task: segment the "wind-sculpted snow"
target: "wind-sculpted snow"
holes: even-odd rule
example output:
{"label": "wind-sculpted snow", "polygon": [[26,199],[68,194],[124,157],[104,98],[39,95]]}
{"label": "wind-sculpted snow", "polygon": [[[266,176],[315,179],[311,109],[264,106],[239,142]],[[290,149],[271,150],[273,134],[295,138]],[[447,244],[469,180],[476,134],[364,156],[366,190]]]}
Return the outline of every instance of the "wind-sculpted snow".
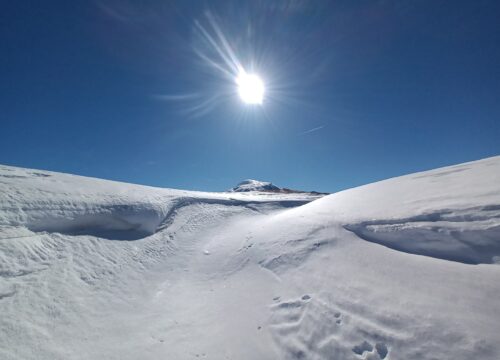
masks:
{"label": "wind-sculpted snow", "polygon": [[297,206],[310,201],[316,197],[305,195],[285,196],[281,195],[253,197],[251,196],[192,192],[167,189],[160,189],[81,177],[67,174],[60,174],[2,166],[0,170],[0,226],[21,226],[36,232],[46,232],[73,235],[90,235],[102,238],[117,240],[137,240],[151,235],[166,224],[179,207],[201,202],[210,203],[220,203],[229,206],[240,205],[249,206],[269,203],[279,207]]}
{"label": "wind-sculpted snow", "polygon": [[205,193],[153,188],[35,170],[0,166],[0,359],[19,359],[362,359],[366,360],[475,359],[495,360],[500,358],[500,281],[499,251],[500,187],[500,156],[475,162],[383,181],[320,198],[311,194]]}
{"label": "wind-sculpted snow", "polygon": [[73,235],[84,234],[108,238],[126,238],[135,239],[144,237],[153,233],[166,212],[172,199],[184,193],[176,190],[160,190],[155,194],[151,188],[88,178],[71,175],[37,171],[3,166],[0,170],[0,226],[15,226],[24,227],[36,232],[56,232]]}
{"label": "wind-sculpted snow", "polygon": [[375,220],[344,226],[348,230],[352,231],[361,238],[387,246],[394,249],[416,254],[425,255],[437,258],[471,264],[490,263],[500,263],[500,205],[492,205],[468,209],[458,210],[441,210],[427,214],[403,219]]}
{"label": "wind-sculpted snow", "polygon": [[346,228],[365,240],[378,243],[396,250],[448,260],[471,264],[494,263],[500,261],[500,157],[480,161],[392,179],[341,192],[328,196],[305,207],[326,221],[337,220]]}

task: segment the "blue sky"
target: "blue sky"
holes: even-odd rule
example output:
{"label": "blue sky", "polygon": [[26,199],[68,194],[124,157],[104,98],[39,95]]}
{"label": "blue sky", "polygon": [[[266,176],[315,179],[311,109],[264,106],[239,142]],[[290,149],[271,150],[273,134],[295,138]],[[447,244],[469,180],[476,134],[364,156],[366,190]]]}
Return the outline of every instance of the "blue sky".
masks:
{"label": "blue sky", "polygon": [[[0,18],[0,163],[165,187],[220,191],[246,178],[268,180],[285,187],[331,192],[399,175],[500,154],[500,34],[498,1],[210,1],[12,1],[3,3]],[[225,65],[200,31],[201,27],[216,40],[214,25],[218,27],[243,67],[261,74],[269,90],[262,106],[248,106],[239,101],[234,83],[206,60]]]}

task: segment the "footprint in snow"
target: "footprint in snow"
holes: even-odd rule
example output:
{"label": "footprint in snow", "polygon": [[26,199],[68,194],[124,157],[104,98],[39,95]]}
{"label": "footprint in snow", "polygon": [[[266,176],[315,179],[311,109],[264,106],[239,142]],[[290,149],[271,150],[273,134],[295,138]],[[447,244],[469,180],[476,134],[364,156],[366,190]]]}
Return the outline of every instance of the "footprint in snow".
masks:
{"label": "footprint in snow", "polygon": [[[273,339],[283,351],[286,359],[328,359],[332,358],[345,359],[352,358],[351,347],[341,346],[343,327],[339,326],[343,319],[343,315],[331,304],[308,294],[304,294],[298,298],[282,301],[277,297],[272,300],[276,301],[271,306],[270,329]],[[371,359],[380,360],[382,357]]]}
{"label": "footprint in snow", "polygon": [[285,354],[285,358],[296,359],[329,359],[333,358],[340,359],[381,360],[389,360],[390,350],[379,336],[376,341],[367,339],[351,345],[350,340],[352,328],[350,321],[350,314],[342,312],[332,301],[326,301],[319,296],[315,297],[305,293],[301,297],[284,300],[278,297],[273,298],[273,304],[270,305],[271,313],[269,324],[272,337]]}
{"label": "footprint in snow", "polygon": [[311,299],[311,295],[305,294],[301,298],[294,300],[285,301],[281,301],[281,297],[277,296],[272,299],[276,302],[271,306],[275,314],[274,319],[278,326],[278,322],[283,325],[286,323],[290,324],[299,321],[304,311],[306,306]]}
{"label": "footprint in snow", "polygon": [[[388,354],[388,348],[384,343],[380,342],[375,344],[375,347],[371,344],[365,340],[361,343],[357,345],[352,348],[352,352],[364,359],[378,359],[385,360]],[[366,358],[365,353],[367,353]]]}

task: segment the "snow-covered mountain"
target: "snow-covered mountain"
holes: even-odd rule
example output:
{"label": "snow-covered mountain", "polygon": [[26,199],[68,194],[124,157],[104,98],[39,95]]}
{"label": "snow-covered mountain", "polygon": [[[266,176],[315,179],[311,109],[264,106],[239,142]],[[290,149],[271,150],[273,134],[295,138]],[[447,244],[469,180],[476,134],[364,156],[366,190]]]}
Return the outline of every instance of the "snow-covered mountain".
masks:
{"label": "snow-covered mountain", "polygon": [[250,179],[248,179],[241,182],[235,187],[229,190],[235,192],[248,192],[252,191],[269,192],[276,192],[280,190],[280,188],[274,185],[270,182],[266,182]]}
{"label": "snow-covered mountain", "polygon": [[244,192],[206,193],[154,188],[43,171],[0,166],[0,359],[455,359],[500,359],[500,156],[473,162],[400,177],[321,197],[315,194],[250,191]]}
{"label": "snow-covered mountain", "polygon": [[327,193],[323,193],[315,191],[309,191],[297,190],[286,188],[281,188],[269,182],[260,181],[251,179],[248,179],[241,182],[236,186],[228,190],[231,192],[243,192],[266,193],[281,193],[286,194],[297,193],[303,193],[308,194],[311,196],[317,196],[330,195]]}

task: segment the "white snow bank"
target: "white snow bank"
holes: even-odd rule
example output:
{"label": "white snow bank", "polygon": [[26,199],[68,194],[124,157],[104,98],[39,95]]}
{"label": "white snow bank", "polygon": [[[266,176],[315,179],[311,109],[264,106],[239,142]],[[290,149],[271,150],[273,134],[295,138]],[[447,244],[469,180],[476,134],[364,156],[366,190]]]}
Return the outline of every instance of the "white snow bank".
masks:
{"label": "white snow bank", "polygon": [[397,250],[444,259],[474,264],[497,262],[500,255],[500,156],[487,159],[399,177],[332,194],[288,213],[291,216],[301,213],[321,219],[324,223],[339,222],[346,228],[366,240],[382,244]]}
{"label": "white snow bank", "polygon": [[72,235],[91,235],[111,239],[133,240],[143,238],[156,232],[178,208],[195,202],[220,203],[231,205],[275,203],[279,206],[297,206],[317,198],[306,194],[292,195],[270,195],[263,197],[222,193],[207,193],[156,188],[58,173],[5,166],[0,166],[0,226],[22,226],[36,232],[57,232]]}
{"label": "white snow bank", "polygon": [[246,256],[277,276],[282,284],[295,284],[295,294],[287,294],[282,290],[276,292],[271,305],[270,330],[285,359],[471,359],[500,359],[500,303],[496,300],[500,289],[500,267],[493,263],[498,255],[498,212],[500,201],[500,156],[475,162],[392,179],[331,195],[297,208],[274,214],[252,228]]}
{"label": "white snow bank", "polygon": [[416,254],[426,255],[447,260],[457,261],[472,264],[500,262],[500,206],[492,205],[460,210],[440,210],[421,216],[400,219],[386,220],[375,220],[346,225],[346,229],[351,230],[363,239],[385,245],[394,249]]}

